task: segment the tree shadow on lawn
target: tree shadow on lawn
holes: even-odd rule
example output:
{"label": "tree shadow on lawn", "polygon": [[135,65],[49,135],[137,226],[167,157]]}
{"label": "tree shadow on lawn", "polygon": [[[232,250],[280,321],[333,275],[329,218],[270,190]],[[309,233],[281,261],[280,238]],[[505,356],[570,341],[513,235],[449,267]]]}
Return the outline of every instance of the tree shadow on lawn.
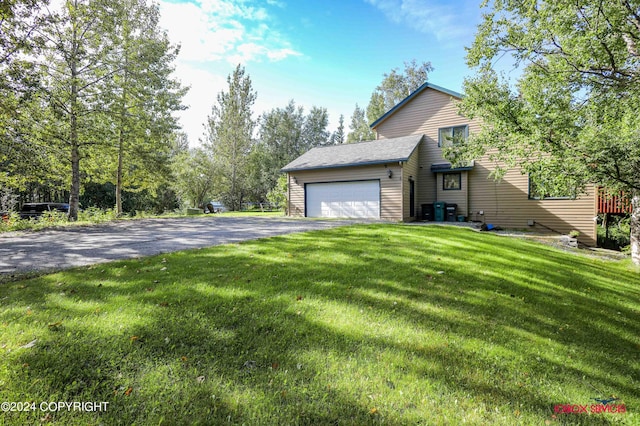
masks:
{"label": "tree shadow on lawn", "polygon": [[[638,406],[638,322],[637,275],[614,266],[610,272],[602,262],[564,254],[544,246],[456,230],[407,227],[370,226],[296,235],[121,263],[65,273],[63,287],[73,301],[50,297],[61,290],[56,275],[35,280],[25,289],[9,289],[12,303],[56,313],[63,325],[51,328],[41,323],[36,347],[12,351],[7,359],[8,383],[36,383],[15,397],[105,400],[111,402],[109,410],[95,418],[103,422],[209,422],[213,419],[252,423],[337,424],[384,422],[402,424],[428,418],[509,424],[519,419],[531,424],[550,417],[557,403],[587,404],[595,389],[621,396],[627,405]],[[56,413],[58,419],[87,423],[75,413]],[[0,321],[22,321],[15,310],[2,312]],[[590,416],[589,422],[608,424],[613,418]],[[182,259],[189,259],[189,269],[172,270]],[[459,405],[458,411],[450,409],[454,399]]]}

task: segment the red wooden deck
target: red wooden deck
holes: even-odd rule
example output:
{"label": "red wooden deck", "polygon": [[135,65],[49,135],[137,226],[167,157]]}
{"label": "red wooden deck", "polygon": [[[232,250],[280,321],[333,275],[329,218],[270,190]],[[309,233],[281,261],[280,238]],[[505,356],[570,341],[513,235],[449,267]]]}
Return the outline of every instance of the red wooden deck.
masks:
{"label": "red wooden deck", "polygon": [[631,213],[631,201],[623,192],[613,193],[608,191],[604,188],[599,188],[598,193],[598,213],[624,214]]}

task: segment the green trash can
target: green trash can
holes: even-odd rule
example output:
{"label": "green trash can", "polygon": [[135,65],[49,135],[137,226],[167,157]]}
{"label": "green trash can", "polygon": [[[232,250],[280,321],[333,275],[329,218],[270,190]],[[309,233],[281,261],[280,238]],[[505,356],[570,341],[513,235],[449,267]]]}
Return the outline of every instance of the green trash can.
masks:
{"label": "green trash can", "polygon": [[444,202],[434,202],[434,217],[436,222],[443,222],[445,219],[445,215],[446,203]]}

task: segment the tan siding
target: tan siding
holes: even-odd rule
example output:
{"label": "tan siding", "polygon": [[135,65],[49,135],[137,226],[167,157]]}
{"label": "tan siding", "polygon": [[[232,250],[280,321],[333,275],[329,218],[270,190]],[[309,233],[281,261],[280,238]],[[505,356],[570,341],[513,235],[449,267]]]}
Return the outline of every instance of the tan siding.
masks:
{"label": "tan siding", "polygon": [[440,128],[461,125],[469,125],[469,133],[480,131],[480,122],[470,120],[459,115],[457,111],[457,104],[458,100],[447,94],[431,89],[427,89],[379,125],[376,129],[379,139],[391,138],[413,134],[424,134],[425,136],[421,144],[419,154],[419,165],[416,203],[418,207],[424,204],[431,204],[436,201],[442,201],[459,204],[459,211],[464,212],[468,209],[467,201],[468,185],[463,182],[463,194],[448,194],[455,191],[446,191],[440,196],[442,185],[442,176],[439,174],[440,182],[436,182],[436,174],[431,171],[431,164],[448,161],[442,156],[442,151],[438,144],[438,134]]}
{"label": "tan siding", "polygon": [[[402,172],[403,174],[402,178],[403,194],[403,221],[411,221],[416,219],[416,215],[419,213],[418,194],[419,180],[418,176],[419,170],[419,147],[416,150],[407,162],[403,166]],[[415,198],[414,200],[415,204],[414,217],[410,216],[410,189],[409,180],[411,177],[414,181]]]}
{"label": "tan siding", "polygon": [[[402,220],[402,196],[401,185],[402,171],[399,164],[394,164],[365,166],[290,172],[289,177],[290,187],[289,210],[291,216],[306,216],[304,186],[307,183],[340,182],[366,180],[380,180],[381,209],[380,213],[381,219],[398,221]],[[393,174],[392,178],[388,178],[387,169],[391,169]]]}
{"label": "tan siding", "polygon": [[[548,231],[553,230],[560,233],[568,233],[573,230],[579,231],[581,235],[578,240],[589,245],[596,245],[596,224],[593,219],[596,215],[596,202],[595,187],[591,186],[587,188],[587,193],[574,200],[568,199],[550,200],[532,200],[528,198],[528,176],[522,174],[517,170],[510,170],[501,181],[496,181],[488,175],[493,168],[488,159],[484,158],[476,162],[474,170],[470,172],[470,198],[469,215],[472,219],[516,229],[533,229],[537,231]],[[528,224],[529,219],[536,223],[532,228]],[[479,211],[483,211],[484,215],[480,215]]]}
{"label": "tan siding", "polygon": [[[500,183],[487,176],[494,166],[486,157],[476,161],[474,169],[468,173],[466,185],[468,203],[459,202],[459,214],[464,214],[473,220],[480,220],[507,228],[531,229],[527,225],[528,220],[533,220],[537,223],[533,228],[537,231],[548,230],[544,226],[563,233],[576,230],[581,233],[580,239],[584,244],[596,245],[596,225],[592,218],[596,215],[596,198],[594,188],[589,188],[589,193],[576,200],[528,200],[528,178],[516,170],[510,171]],[[414,134],[425,134],[419,153],[419,168],[416,186],[417,191],[416,206],[437,201],[454,202],[455,196],[449,195],[450,191],[440,191],[442,182],[436,182],[436,176],[430,169],[432,164],[445,161],[438,145],[438,128],[469,124],[469,133],[479,132],[482,124],[477,120],[468,120],[458,114],[457,105],[458,100],[447,94],[428,88],[402,107],[375,128],[379,139],[399,137]],[[483,211],[485,215],[479,216],[478,211]]]}
{"label": "tan siding", "polygon": [[468,211],[468,173],[465,171],[461,171],[461,190],[443,190],[443,173],[437,173],[437,201],[441,201],[450,204],[457,204],[457,215],[463,215],[468,217],[467,209]]}

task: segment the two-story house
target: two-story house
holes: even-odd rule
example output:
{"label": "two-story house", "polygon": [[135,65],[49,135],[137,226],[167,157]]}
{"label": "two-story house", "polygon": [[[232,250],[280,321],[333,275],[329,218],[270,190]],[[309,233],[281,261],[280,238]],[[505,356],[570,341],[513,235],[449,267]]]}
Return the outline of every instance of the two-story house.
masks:
{"label": "two-story house", "polygon": [[580,241],[588,245],[596,245],[596,190],[594,186],[587,188],[587,193],[576,197],[550,198],[536,192],[527,175],[516,169],[510,171],[499,181],[489,175],[496,168],[487,156],[477,159],[466,167],[455,168],[442,156],[442,146],[453,139],[462,138],[480,130],[480,122],[459,115],[456,103],[461,99],[462,95],[426,82],[371,125],[377,135],[377,140],[352,144],[346,144],[312,149],[281,169],[289,175],[288,211],[291,216],[373,218],[396,221],[410,221],[424,219],[444,219],[437,214],[447,207],[445,220],[470,220],[507,228],[566,233],[578,230]]}

